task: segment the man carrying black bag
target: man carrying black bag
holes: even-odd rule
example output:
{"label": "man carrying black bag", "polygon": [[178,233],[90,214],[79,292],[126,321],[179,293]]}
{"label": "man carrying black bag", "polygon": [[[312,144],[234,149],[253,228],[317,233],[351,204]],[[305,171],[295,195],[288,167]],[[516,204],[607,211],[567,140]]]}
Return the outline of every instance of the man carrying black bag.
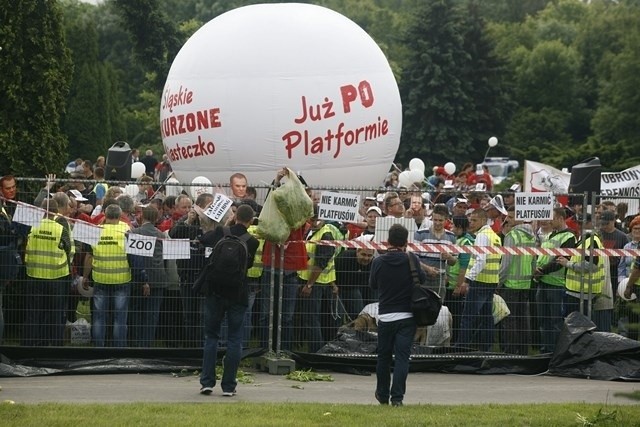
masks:
{"label": "man carrying black bag", "polygon": [[[417,257],[412,253],[405,253],[408,237],[408,230],[400,224],[393,224],[389,230],[388,243],[388,250],[385,254],[374,259],[371,266],[370,287],[379,292],[378,349],[378,354],[376,371],[377,381],[375,396],[380,404],[387,405],[391,401],[392,406],[402,406],[409,368],[409,359],[414,336],[416,331],[416,325],[411,309],[412,294],[414,286],[409,260],[413,257],[414,265],[420,265]],[[420,283],[426,279],[426,274],[422,269],[418,269],[417,273]],[[395,359],[392,385],[390,375],[392,359],[395,353]]]}
{"label": "man carrying black bag", "polygon": [[[227,349],[223,364],[223,372],[221,384],[223,396],[232,396],[236,394],[236,376],[241,357],[243,337],[243,322],[248,303],[248,285],[246,275],[247,269],[251,267],[259,244],[258,240],[252,236],[248,235],[247,229],[252,224],[255,213],[249,205],[240,205],[235,214],[235,224],[228,228],[220,226],[213,231],[202,236],[201,240],[204,245],[214,248],[211,257],[225,257],[216,248],[235,250],[239,248],[245,252],[246,260],[241,260],[242,271],[238,272],[238,266],[228,262],[229,270],[226,277],[218,271],[212,276],[211,291],[207,293],[204,303],[204,316],[205,342],[203,352],[203,366],[200,378],[201,387],[200,393],[207,395],[212,393],[216,383],[215,369],[217,358],[217,350],[223,318],[227,314],[228,326]],[[218,265],[226,265],[218,262],[213,258],[208,263]],[[225,245],[217,245],[224,240]],[[234,248],[234,244],[241,245]]]}

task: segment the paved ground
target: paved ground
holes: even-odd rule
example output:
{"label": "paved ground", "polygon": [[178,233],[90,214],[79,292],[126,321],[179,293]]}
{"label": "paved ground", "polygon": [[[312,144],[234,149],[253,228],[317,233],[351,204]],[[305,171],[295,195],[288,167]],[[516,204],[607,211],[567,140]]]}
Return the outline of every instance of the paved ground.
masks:
{"label": "paved ground", "polygon": [[[35,403],[50,402],[71,403],[190,402],[305,402],[375,404],[373,394],[376,376],[363,376],[338,373],[330,373],[335,382],[316,382],[304,383],[288,380],[284,377],[251,370],[246,370],[254,375],[255,381],[251,384],[239,384],[237,396],[230,398],[222,397],[219,386],[211,396],[203,396],[198,393],[199,385],[197,376],[175,377],[170,374],[65,375],[61,376],[23,377],[0,378],[0,401],[11,400],[17,403]],[[546,403],[575,402],[628,404],[638,405],[637,401],[617,396],[616,393],[640,390],[640,383],[631,383],[562,378],[548,376],[476,375],[426,373],[410,373],[405,404],[475,404],[498,403]]]}

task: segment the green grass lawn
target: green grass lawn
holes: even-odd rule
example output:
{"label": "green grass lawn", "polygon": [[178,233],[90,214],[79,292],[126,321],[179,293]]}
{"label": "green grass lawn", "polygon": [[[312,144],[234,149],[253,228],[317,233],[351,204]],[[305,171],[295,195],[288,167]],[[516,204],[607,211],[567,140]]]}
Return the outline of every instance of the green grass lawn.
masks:
{"label": "green grass lawn", "polygon": [[4,402],[0,404],[0,426],[123,426],[138,425],[171,426],[198,425],[225,426],[428,426],[630,426],[640,426],[640,405],[621,406],[592,404],[480,405],[460,405],[452,406],[430,405],[409,405],[398,408],[375,405],[329,404],[262,404],[238,403],[150,404],[49,404],[29,405]]}

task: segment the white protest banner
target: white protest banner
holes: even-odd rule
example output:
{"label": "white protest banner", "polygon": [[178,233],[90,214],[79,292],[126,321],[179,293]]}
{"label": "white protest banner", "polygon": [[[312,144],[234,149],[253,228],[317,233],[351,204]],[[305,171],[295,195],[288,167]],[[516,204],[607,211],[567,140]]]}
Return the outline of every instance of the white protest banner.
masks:
{"label": "white protest banner", "polygon": [[167,260],[172,259],[190,259],[190,243],[189,239],[164,239],[163,242],[163,259]]}
{"label": "white protest banner", "polygon": [[101,227],[83,221],[77,220],[75,223],[73,230],[73,236],[74,240],[93,246],[97,245],[99,241],[101,232]]}
{"label": "white protest banner", "polygon": [[323,220],[350,222],[356,222],[359,216],[358,210],[360,205],[360,195],[346,194],[331,192],[322,192],[319,205],[318,215],[318,219]]}
{"label": "white protest banner", "polygon": [[[640,164],[631,168],[618,172],[602,172],[601,177],[601,189],[600,194],[603,196],[601,200],[608,200],[607,196],[613,196],[617,198],[608,198],[616,203],[624,202],[628,204],[628,212],[632,215],[638,213],[639,206],[638,197],[640,197]],[[556,194],[567,194],[571,176],[570,172],[564,172],[546,164],[525,160],[524,183],[524,191],[529,192],[550,191]]]}
{"label": "white protest banner", "polygon": [[30,226],[35,227],[39,226],[45,214],[44,210],[28,204],[20,202],[18,202],[12,220],[15,222]]}
{"label": "white protest banner", "polygon": [[229,198],[221,193],[217,193],[214,198],[213,202],[205,211],[205,215],[214,221],[220,222],[232,205],[233,201]]}
{"label": "white protest banner", "polygon": [[570,173],[562,171],[546,164],[526,160],[525,164],[523,192],[551,192],[555,194],[567,194],[570,181]]}
{"label": "white protest banner", "polygon": [[515,193],[515,219],[518,221],[523,221],[528,222],[534,220],[551,220],[553,216],[554,196],[552,192],[538,192],[534,193]]}
{"label": "white protest banner", "polygon": [[152,258],[156,242],[156,236],[148,236],[132,233],[127,235],[125,251],[129,254],[139,255]]}
{"label": "white protest banner", "polygon": [[414,243],[414,235],[417,230],[417,226],[415,220],[411,218],[397,218],[388,216],[386,217],[380,217],[376,219],[376,222],[374,243],[381,243],[387,241],[390,227],[395,224],[402,224],[408,231],[408,243]]}

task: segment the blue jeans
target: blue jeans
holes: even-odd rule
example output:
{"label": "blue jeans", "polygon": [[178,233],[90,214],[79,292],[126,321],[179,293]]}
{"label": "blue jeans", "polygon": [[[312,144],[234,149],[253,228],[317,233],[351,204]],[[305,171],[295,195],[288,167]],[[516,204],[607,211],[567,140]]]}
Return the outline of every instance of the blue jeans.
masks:
{"label": "blue jeans", "polygon": [[69,275],[58,279],[44,279],[28,278],[26,307],[25,326],[22,344],[28,346],[41,346],[45,345],[62,346],[66,321],[66,306],[71,280]]}
{"label": "blue jeans", "polygon": [[[247,309],[245,313],[244,323],[243,342],[243,348],[249,348],[250,341],[252,328],[252,312],[253,306],[255,302],[256,296],[256,291],[249,291],[248,296],[248,304]],[[225,347],[228,335],[228,322],[226,316],[225,316],[222,322],[221,329],[219,344],[224,344]]]}
{"label": "blue jeans", "polygon": [[468,346],[472,345],[481,351],[491,351],[494,335],[494,326],[492,312],[493,296],[497,285],[475,281],[471,281],[464,305],[457,346]]}
{"label": "blue jeans", "polygon": [[536,305],[538,309],[538,324],[540,332],[541,353],[553,352],[563,324],[563,302],[565,291],[564,286],[556,286],[550,285],[540,282],[536,296]]}
{"label": "blue jeans", "polygon": [[[281,339],[280,346],[281,350],[291,351],[293,346],[293,336],[294,316],[298,287],[297,273],[294,271],[284,272],[283,277],[282,314],[278,312],[279,292],[279,270],[276,270],[274,277],[274,289],[273,314],[270,313],[271,277],[272,271],[265,269],[263,275],[260,305],[260,335],[261,347],[268,348],[269,328],[269,317],[273,315],[273,332],[277,331],[279,326],[281,329]],[[279,344],[275,342],[274,336],[273,344],[273,348],[267,350],[275,350]]]}
{"label": "blue jeans", "polygon": [[203,352],[203,364],[200,382],[203,387],[214,387],[216,383],[215,366],[216,368],[218,343],[220,336],[222,321],[226,314],[228,325],[228,335],[226,355],[223,360],[223,374],[221,384],[223,392],[232,392],[236,390],[237,383],[236,376],[242,353],[243,325],[244,318],[247,307],[241,304],[233,303],[229,299],[213,295],[205,298],[204,305],[204,320],[205,342]]}
{"label": "blue jeans", "polygon": [[203,337],[202,318],[202,304],[203,298],[192,290],[193,281],[187,280],[183,280],[181,276],[180,292],[182,304],[182,309],[184,333],[185,340],[184,347],[194,347],[199,348],[202,344]]}
{"label": "blue jeans", "polygon": [[[377,379],[376,392],[380,400],[387,401],[390,397],[392,402],[402,402],[404,396],[406,391],[406,381],[409,370],[409,362],[411,350],[416,329],[416,324],[413,318],[409,318],[391,322],[378,322],[378,340],[376,374]],[[393,380],[391,384],[391,367],[393,355],[395,355],[395,362],[393,366]]]}
{"label": "blue jeans", "polygon": [[156,337],[156,331],[160,315],[160,309],[164,296],[165,288],[152,288],[150,295],[146,297],[142,296],[140,307],[141,309],[141,325],[139,325],[141,329],[140,343],[137,345],[144,347],[152,347]]}
{"label": "blue jeans", "polygon": [[108,314],[111,313],[113,318],[113,347],[127,347],[127,327],[128,307],[131,289],[130,283],[115,285],[107,285],[95,283],[93,300],[94,306],[92,316],[93,323],[92,328],[94,343],[96,347],[105,347],[106,323],[108,318]]}

